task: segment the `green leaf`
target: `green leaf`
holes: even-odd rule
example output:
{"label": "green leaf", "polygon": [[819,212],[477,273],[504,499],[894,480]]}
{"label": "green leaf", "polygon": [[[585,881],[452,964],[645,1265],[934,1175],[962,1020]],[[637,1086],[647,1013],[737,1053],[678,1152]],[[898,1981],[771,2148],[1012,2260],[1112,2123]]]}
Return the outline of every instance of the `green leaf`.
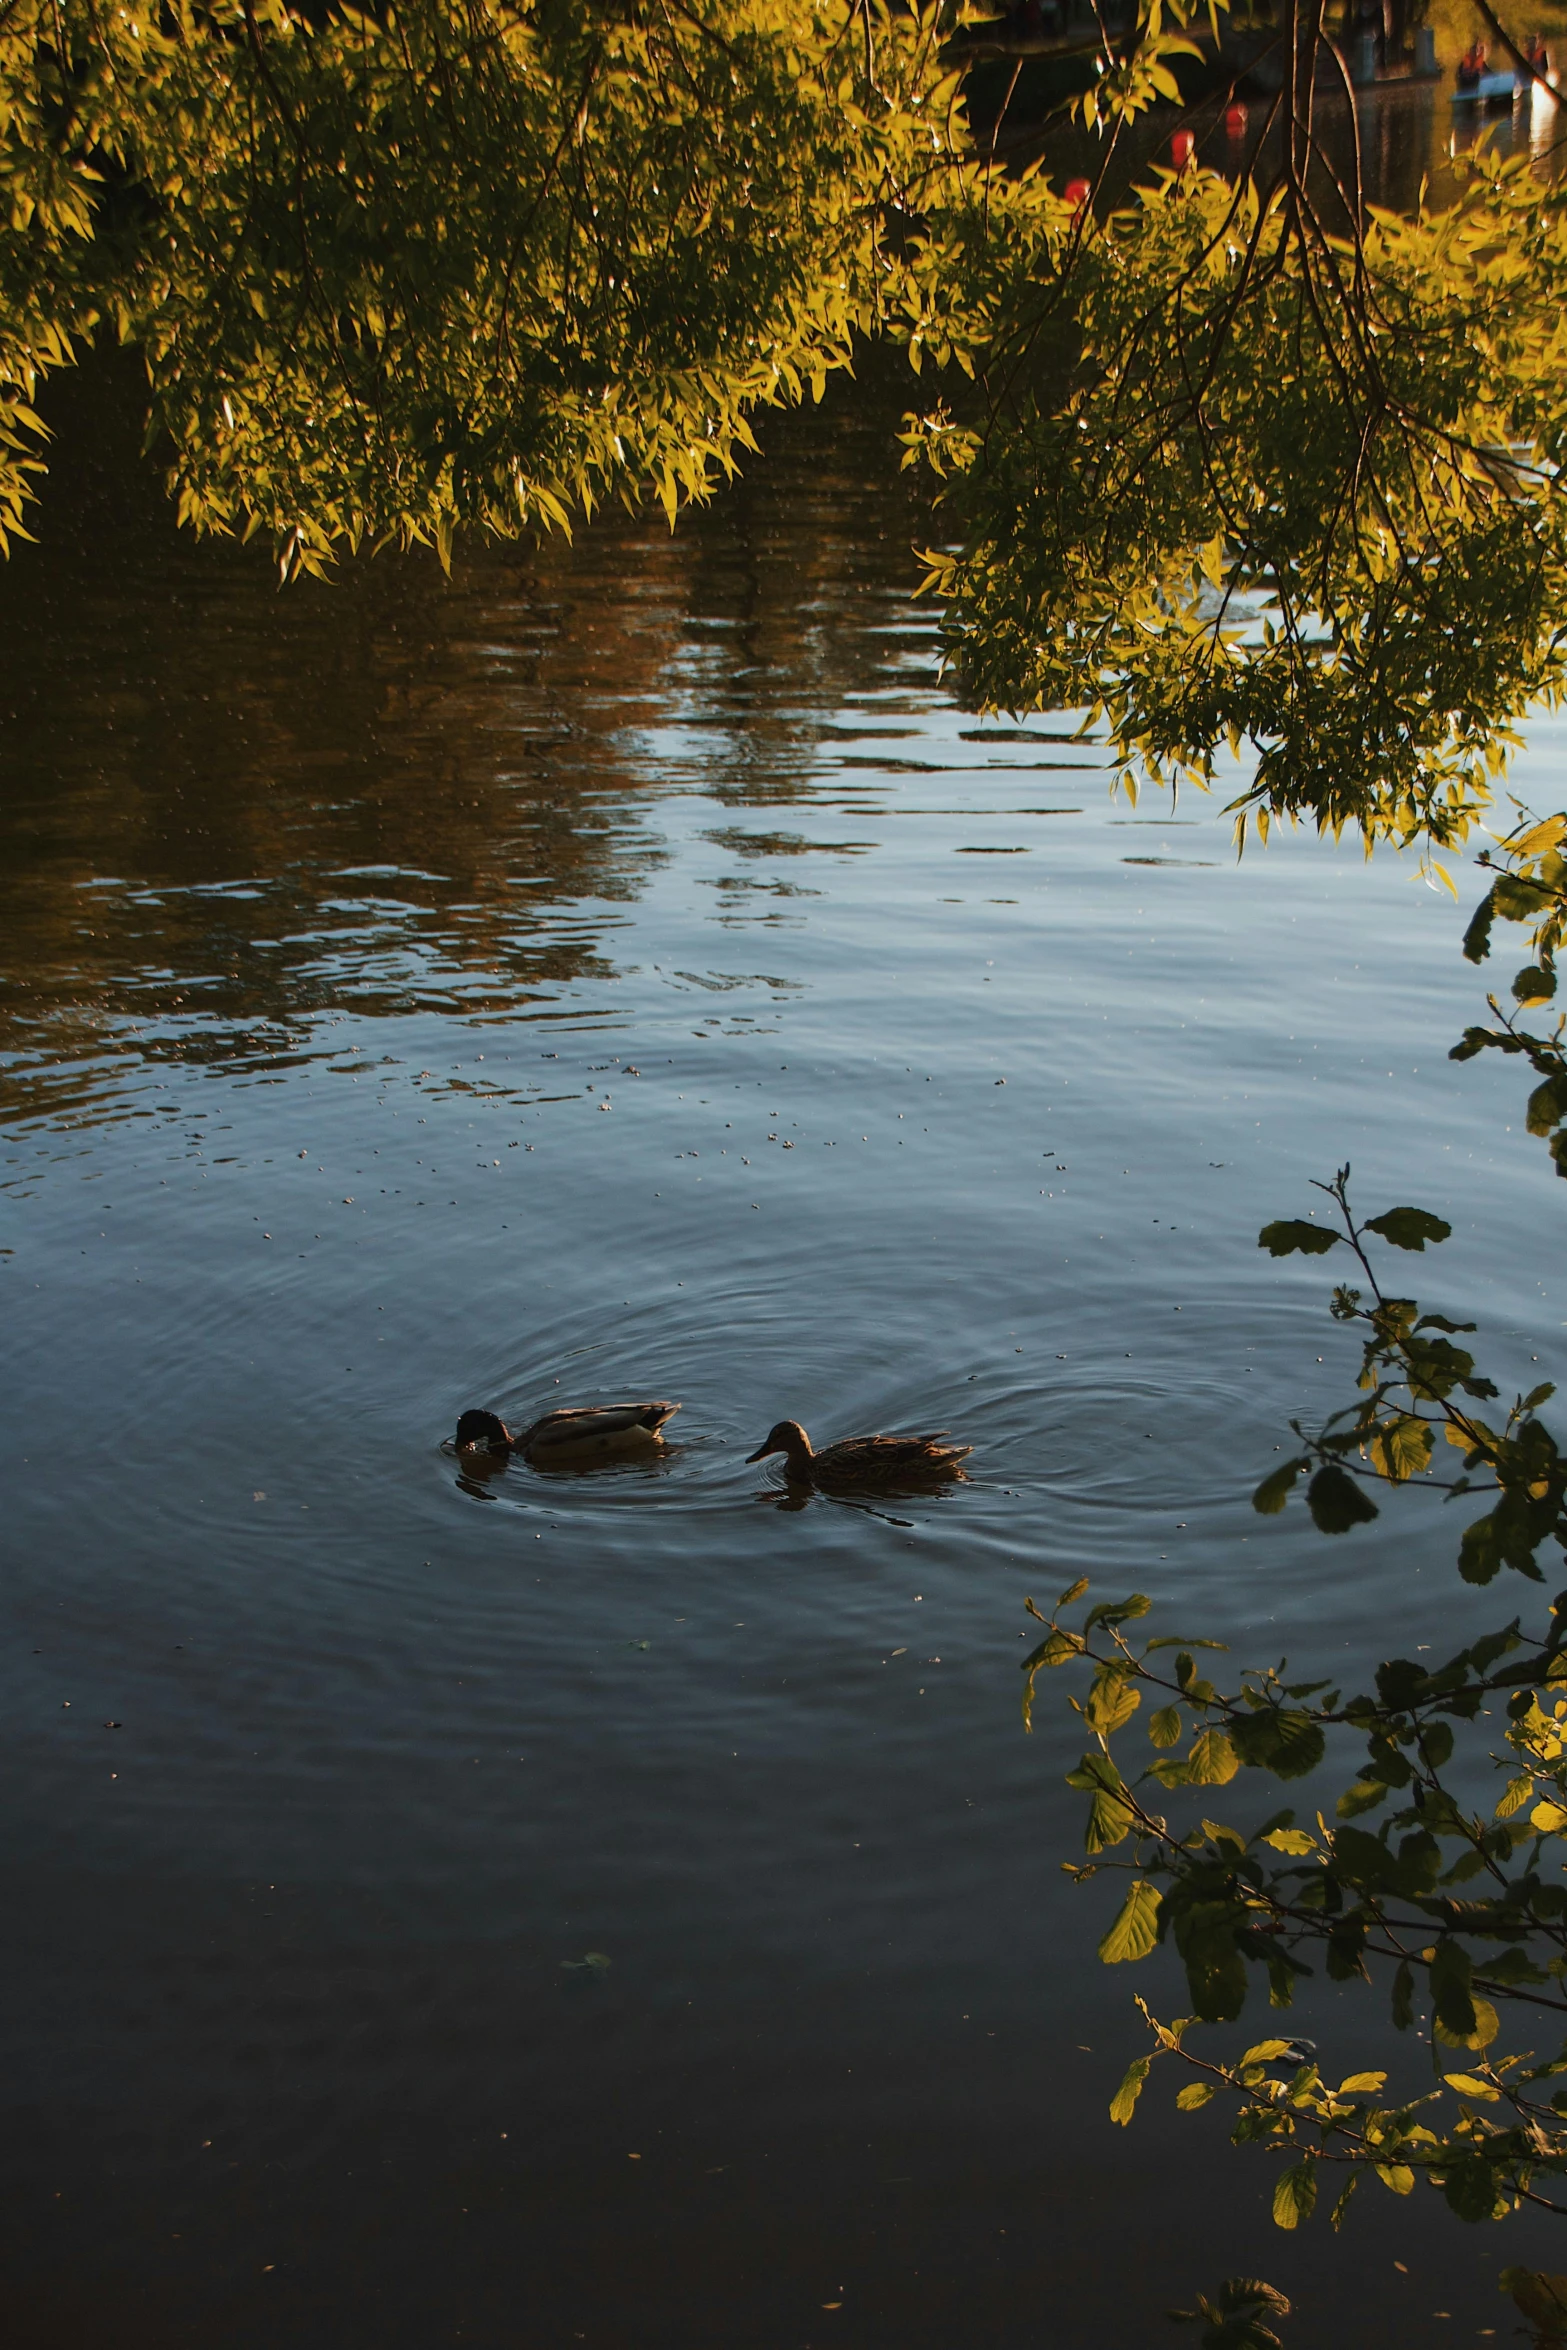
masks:
{"label": "green leaf", "polygon": [[1461,1537],[1458,1562],[1460,1576],[1465,1582],[1475,1585],[1487,1584],[1496,1577],[1503,1563],[1502,1549],[1497,1521],[1497,1513],[1493,1511],[1465,1528]]}
{"label": "green leaf", "polygon": [[1210,2082],[1200,2081],[1188,2084],[1179,2091],[1175,2100],[1177,2108],[1184,2111],[1199,2110],[1210,2102],[1216,2093],[1216,2085]]}
{"label": "green leaf", "polygon": [[1526,1004],[1551,1000],[1557,992],[1557,975],[1553,967],[1545,965],[1530,965],[1522,968],[1515,974],[1511,983],[1511,993],[1517,1003]]}
{"label": "green leaf", "polygon": [[1404,2164],[1376,2163],[1374,2167],[1379,2178],[1396,2195],[1405,2196],[1412,2192],[1415,2182],[1415,2172]]}
{"label": "green leaf", "polygon": [[1299,1476],[1310,1464],[1309,1456],[1299,1456],[1282,1464],[1258,1485],[1252,1496],[1252,1507],[1258,1514],[1280,1515]]}
{"label": "green leaf", "polygon": [[1154,1886],[1140,1880],[1133,1880],[1121,1912],[1098,1946],[1098,1956],[1104,1964],[1131,1962],[1147,1956],[1157,1943],[1161,1895]]}
{"label": "green leaf", "polygon": [[1460,2094],[1481,2102],[1494,2103],[1499,2102],[1499,2091],[1491,2084],[1473,2075],[1462,2073],[1450,2073],[1443,2076],[1447,2086]]}
{"label": "green leaf", "polygon": [[1391,1991],[1391,2019],[1396,2030],[1403,2031],[1409,2028],[1413,2019],[1414,1984],[1412,1971],[1407,1961],[1401,1961],[1396,1971]]}
{"label": "green leaf", "polygon": [[1021,1669],[1027,1672],[1043,1668],[1057,1668],[1083,1653],[1084,1643],[1076,1634],[1053,1630],[1021,1663]]}
{"label": "green leaf", "polygon": [[1477,964],[1486,959],[1490,951],[1491,931],[1495,915],[1495,891],[1493,886],[1482,899],[1471,918],[1463,936],[1462,951],[1467,959]]}
{"label": "green leaf", "polygon": [[1323,1254],[1340,1242],[1341,1235],[1304,1220],[1289,1219],[1276,1221],[1262,1227],[1257,1244],[1275,1257],[1282,1257],[1294,1253],[1313,1255]]}
{"label": "green leaf", "polygon": [[1124,2127],[1130,2123],[1152,2060],[1149,2056],[1141,2056],[1132,2061],[1109,2107],[1111,2121]]}
{"label": "green leaf", "polygon": [[1509,2266],[1500,2271],[1500,2288],[1512,2297],[1521,2314],[1539,2330],[1542,2346],[1550,2344],[1553,2335],[1558,2339],[1567,2338],[1567,2276],[1546,2272],[1533,2272],[1519,2266]]}
{"label": "green leaf", "polygon": [[1323,1758],[1325,1742],[1322,1730],[1309,1714],[1297,1709],[1269,1709],[1232,1721],[1229,1736],[1242,1765],[1266,1769],[1281,1780],[1303,1777],[1316,1768]]}
{"label": "green leaf", "polygon": [[1389,1792],[1387,1783],[1360,1779],[1338,1797],[1335,1807],[1336,1817],[1345,1820],[1352,1819],[1375,1808],[1385,1800]]}
{"label": "green leaf", "polygon": [[1497,2011],[1490,2001],[1478,1993],[1470,1995],[1475,2018],[1475,2029],[1466,2035],[1452,2031],[1438,2018],[1433,2027],[1437,2041],[1449,2047],[1462,2047],[1478,2052],[1490,2046],[1499,2035],[1500,2023]]}
{"label": "green leaf", "polygon": [[1291,2230],[1310,2217],[1315,2205],[1317,2188],[1315,2161],[1309,2157],[1284,2172],[1276,2183],[1272,2208],[1273,2222],[1282,2229]]}
{"label": "green leaf", "polygon": [[1269,2038],[1252,2046],[1242,2055],[1235,2069],[1242,2072],[1253,2066],[1259,2065],[1266,2066],[1275,2063],[1280,2059],[1291,2055],[1296,2046],[1294,2041],[1278,2038]]}
{"label": "green leaf", "polygon": [[1224,1731],[1216,1728],[1198,1732],[1182,1766],[1182,1778],[1186,1784],[1197,1786],[1226,1785],[1235,1777],[1239,1766],[1234,1747]]}
{"label": "green leaf", "polygon": [[1148,1732],[1152,1744],[1160,1748],[1170,1748],[1178,1744],[1183,1733],[1183,1719],[1179,1706],[1172,1704],[1156,1711],[1149,1719]]}
{"label": "green leaf", "polygon": [[1397,1861],[1387,1844],[1378,1837],[1346,1825],[1336,1829],[1334,1836],[1334,1872],[1347,1883],[1375,1894],[1395,1890],[1397,1878]]}
{"label": "green leaf", "polygon": [[1446,2156],[1442,2190],[1449,2206],[1458,2217],[1472,2224],[1492,2218],[1498,2203],[1498,2181],[1489,2164],[1478,2153]]}
{"label": "green leaf", "polygon": [[1335,1462],[1318,1469],[1308,1488],[1307,1499],[1312,1518],[1319,1530],[1327,1534],[1339,1534],[1377,1518],[1378,1511],[1353,1478]]}
{"label": "green leaf", "polygon": [[1133,1816],[1127,1800],[1124,1781],[1112,1761],[1101,1753],[1085,1753],[1078,1767],[1066,1775],[1067,1785],[1092,1795],[1088,1819],[1085,1825],[1085,1848],[1091,1856],[1124,1840],[1131,1830]]}
{"label": "green leaf", "polygon": [[1306,1831],[1281,1829],[1272,1831],[1263,1836],[1260,1840],[1282,1853],[1293,1856],[1303,1856],[1315,1851],[1315,1841]]}
{"label": "green leaf", "polygon": [[1468,2045],[1476,2029],[1476,2015],[1471,1992],[1472,1964],[1468,1953],[1457,1940],[1445,1939],[1437,1945],[1429,1966],[1429,1980],[1438,2029],[1450,2037],[1450,2044]]}
{"label": "green leaf", "polygon": [[1361,2174],[1358,2169],[1351,2169],[1329,2215],[1330,2224],[1336,2232],[1341,2228],[1347,2213],[1350,2202],[1358,2186]]}
{"label": "green leaf", "polygon": [[1100,1603],[1090,1610],[1084,1621],[1085,1635],[1101,1625],[1112,1629],[1127,1621],[1141,1618],[1151,1612],[1153,1602],[1145,1595],[1135,1592],[1122,1601]]}
{"label": "green leaf", "polygon": [[1141,1695],[1127,1672],[1112,1665],[1099,1671],[1083,1704],[1083,1715],[1090,1729],[1107,1737],[1123,1726],[1141,1706]]}
{"label": "green leaf", "polygon": [[1249,1914],[1238,1902],[1197,1900],[1185,1902],[1174,1911],[1174,1936],[1185,1967],[1195,2013],[1204,2021],[1228,2021],[1239,2015],[1244,2005],[1247,1987],[1245,1963],[1235,1944],[1235,1934],[1247,1927]]}
{"label": "green leaf", "polygon": [[1428,1242],[1439,1243],[1450,1236],[1452,1227],[1449,1223],[1425,1210],[1408,1206],[1400,1206],[1368,1220],[1364,1229],[1375,1232],[1402,1250],[1422,1252]]}
{"label": "green leaf", "polygon": [[1430,1462],[1433,1434],[1430,1424],[1416,1415],[1405,1415],[1393,1421],[1381,1423],[1366,1447],[1373,1466],[1393,1482],[1403,1482],[1425,1471]]}
{"label": "green leaf", "polygon": [[1567,1117],[1567,1073],[1548,1078],[1531,1092],[1526,1103],[1526,1130],[1533,1136],[1546,1136]]}

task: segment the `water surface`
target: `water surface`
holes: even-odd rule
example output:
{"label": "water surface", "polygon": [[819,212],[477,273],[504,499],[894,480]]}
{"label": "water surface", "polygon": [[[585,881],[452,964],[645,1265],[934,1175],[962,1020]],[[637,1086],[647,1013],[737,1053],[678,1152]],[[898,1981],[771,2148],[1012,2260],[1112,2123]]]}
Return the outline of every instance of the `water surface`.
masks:
{"label": "water surface", "polygon": [[[677,533],[621,518],[562,548],[373,564],[281,595],[259,555],[179,538],[98,384],[71,386],[42,542],[6,570],[0,918],[5,1524],[7,2340],[20,2345],[565,2345],[1134,2346],[1162,2336],[1164,2307],[1239,2271],[1298,2294],[1304,2339],[1444,2341],[1495,2326],[1503,2261],[1554,2256],[1536,2228],[1463,2232],[1418,2198],[1292,2243],[1267,2223],[1271,2175],[1156,2093],[1129,2134],[1104,2109],[1138,2036],[1130,1973],[1093,1964],[1106,1901],[1060,1877],[1078,1835],[1059,1698],[1026,1740],[1017,1716],[1024,1603],[1088,1573],[1263,1654],[1374,1660],[1428,1607],[1443,1639],[1512,1607],[1456,1585],[1451,1531],[1414,1508],[1333,1544],[1246,1506],[1293,1414],[1328,1407],[1349,1384],[1320,1269],[1259,1254],[1255,1230],[1348,1156],[1367,1207],[1409,1197],[1453,1219],[1447,1259],[1416,1261],[1432,1301],[1483,1317],[1504,1379],[1562,1351],[1551,1173],[1509,1071],[1444,1059],[1483,988],[1457,954],[1464,913],[1399,862],[1292,838],[1236,867],[1212,802],[1127,806],[1068,720],[981,725],[948,697],[909,550],[929,527],[894,470],[893,403],[874,390],[780,425],[746,483]],[[439,1444],[468,1402],[508,1413],[629,1394],[683,1401],[658,1467],[464,1486]],[[947,1426],[976,1448],[966,1487],[912,1507],[791,1509],[744,1456],[784,1412],[816,1434]],[[1372,2053],[1359,2003],[1328,1988],[1296,2011],[1347,2073]],[[1542,807],[1561,801],[1562,729],[1537,728],[1519,779]],[[1136,1978],[1171,2013],[1181,1988],[1157,1965]]]}

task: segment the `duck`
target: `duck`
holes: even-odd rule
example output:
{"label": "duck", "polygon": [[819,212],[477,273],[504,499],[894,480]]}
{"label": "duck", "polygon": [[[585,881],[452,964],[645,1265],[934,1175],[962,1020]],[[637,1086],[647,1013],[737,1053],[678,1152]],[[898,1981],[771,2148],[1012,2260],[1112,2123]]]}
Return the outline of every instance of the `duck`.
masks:
{"label": "duck", "polygon": [[493,1458],[519,1454],[537,1468],[592,1465],[608,1459],[637,1457],[662,1448],[663,1425],[682,1407],[675,1401],[649,1402],[555,1409],[515,1435],[495,1413],[477,1408],[464,1411],[457,1424],[455,1446],[459,1456]]}
{"label": "duck", "polygon": [[794,1420],[776,1422],[758,1451],[746,1457],[749,1465],[776,1453],[784,1454],[786,1479],[791,1483],[841,1487],[929,1485],[966,1478],[961,1463],[971,1454],[973,1446],[949,1444],[946,1430],[914,1436],[876,1435],[843,1439],[815,1452],[805,1429]]}

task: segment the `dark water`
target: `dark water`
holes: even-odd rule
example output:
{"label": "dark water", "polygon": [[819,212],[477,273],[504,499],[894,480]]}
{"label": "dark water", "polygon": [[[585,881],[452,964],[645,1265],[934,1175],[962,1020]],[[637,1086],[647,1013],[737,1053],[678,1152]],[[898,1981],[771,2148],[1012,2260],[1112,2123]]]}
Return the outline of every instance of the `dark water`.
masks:
{"label": "dark water", "polygon": [[[1314,94],[1312,120],[1323,158],[1344,192],[1353,189],[1357,172],[1367,201],[1407,213],[1419,204],[1423,188],[1433,206],[1452,203],[1462,182],[1455,164],[1484,146],[1503,159],[1527,155],[1535,178],[1558,181],[1567,170],[1567,103],[1536,87],[1503,103],[1454,105],[1451,81],[1392,81],[1356,92],[1353,104],[1328,80],[1325,67]],[[1170,138],[1179,126],[1194,131],[1200,164],[1232,178],[1251,170],[1266,185],[1279,166],[1284,101],[1257,94],[1242,99],[1242,116],[1230,119],[1222,96],[1201,100],[1189,110],[1163,105],[1151,109],[1121,136],[1107,191],[1118,203],[1155,168],[1170,169]],[[1058,185],[1077,173],[1098,179],[1105,151],[1098,136],[1061,122],[1033,135],[1022,121],[1011,132],[1027,152],[1034,136],[1047,155],[1051,176]],[[1338,211],[1324,171],[1316,172],[1317,195],[1330,222]]]}
{"label": "dark water", "polygon": [[[1086,1572],[1263,1654],[1373,1661],[1426,1608],[1437,1640],[1510,1609],[1456,1585],[1450,1533],[1411,1510],[1331,1545],[1246,1506],[1291,1413],[1335,1403],[1348,1380],[1319,1270],[1259,1255],[1255,1229],[1348,1155],[1367,1203],[1413,1197],[1456,1224],[1427,1293],[1486,1320],[1503,1379],[1562,1351],[1558,1202],[1510,1073],[1443,1058],[1482,990],[1456,951],[1464,913],[1398,861],[1291,839],[1235,868],[1215,805],[1128,808],[1065,725],[979,726],[944,694],[908,548],[929,526],[898,481],[880,394],[780,424],[747,483],[678,533],[621,520],[551,552],[373,564],[280,596],[260,556],[178,538],[100,385],[70,386],[44,539],[4,573],[2,894],[6,1935],[5,2340],[19,2348],[540,2345],[1135,2346],[1165,2338],[1164,2307],[1241,2270],[1298,2294],[1300,2343],[1442,2342],[1510,2325],[1495,2271],[1553,2251],[1533,2222],[1474,2232],[1368,2189],[1342,2237],[1271,2229],[1271,2174],[1154,2088],[1129,2133],[1104,2108],[1138,2036],[1130,1972],[1093,1963],[1107,1904],[1059,1875],[1077,1840],[1070,1724],[1050,1692],[1031,1741],[1016,1714],[1024,1603]],[[625,1395],[683,1400],[660,1466],[462,1490],[439,1446],[457,1411]],[[824,1501],[790,1512],[743,1456],[785,1411],[816,1433],[948,1425],[977,1448],[966,1488],[876,1517]],[[1373,2052],[1359,2001],[1320,1989],[1295,2014],[1348,2072]],[[1540,726],[1519,783],[1558,805],[1565,730]],[[1182,1993],[1162,1960],[1134,1978],[1170,2014]]]}

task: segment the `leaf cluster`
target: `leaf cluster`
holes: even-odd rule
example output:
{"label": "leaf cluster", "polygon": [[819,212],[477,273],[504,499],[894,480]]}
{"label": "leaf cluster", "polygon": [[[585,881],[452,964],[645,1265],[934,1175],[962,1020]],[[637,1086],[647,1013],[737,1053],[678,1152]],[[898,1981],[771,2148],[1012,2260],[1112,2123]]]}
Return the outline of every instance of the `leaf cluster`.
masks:
{"label": "leaf cluster", "polygon": [[1521,1012],[1550,1004],[1557,992],[1556,960],[1567,925],[1567,814],[1559,813],[1542,821],[1527,817],[1478,862],[1498,873],[1471,920],[1463,940],[1466,957],[1477,963],[1488,957],[1497,919],[1528,926],[1532,959],[1515,974],[1510,988],[1514,1009],[1506,1011],[1494,995],[1488,998],[1496,1027],[1469,1026],[1449,1057],[1463,1062],[1490,1048],[1527,1059],[1539,1080],[1529,1096],[1526,1111],[1527,1131],[1547,1139],[1558,1174],[1567,1175],[1567,1018],[1559,1016],[1551,1034],[1520,1025]]}
{"label": "leaf cluster", "polygon": [[[1363,2170],[1399,2194],[1426,2178],[1465,2220],[1497,2216],[1526,2200],[1556,2209],[1548,2183],[1567,2174],[1566,2053],[1503,2052],[1503,2016],[1541,2024],[1567,2011],[1567,1590],[1534,1625],[1518,1616],[1434,1666],[1419,1656],[1385,1660],[1364,1692],[1290,1679],[1285,1661],[1219,1677],[1198,1658],[1223,1652],[1211,1639],[1133,1635],[1152,1609],[1142,1594],[1077,1610],[1089,1587],[1079,1581],[1043,1620],[1046,1634],[1024,1664],[1026,1722],[1040,1672],[1071,1667],[1083,1686],[1070,1699],[1090,1742],[1066,1782],[1087,1797],[1081,1878],[1111,1867],[1131,1878],[1098,1955],[1116,1965],[1171,1945],[1183,1968],[1192,2017],[1167,2026],[1148,2014],[1155,2051],[1134,2061],[1110,2111],[1127,2122],[1153,2062],[1172,2055],[1194,2076],[1177,2100],[1188,2111],[1227,2094],[1236,2142],[1262,2145],[1283,2160],[1273,2215],[1286,2228],[1311,2215],[1322,2161],[1349,2166],[1336,2221]],[[1567,1466],[1537,1413],[1552,1389],[1521,1396],[1495,1425],[1475,1409],[1498,1393],[1452,1337],[1463,1327],[1380,1290],[1370,1260],[1371,1235],[1407,1252],[1447,1237],[1441,1220],[1406,1206],[1357,1223],[1344,1169],[1327,1186],[1344,1228],[1337,1234],[1308,1221],[1267,1226],[1261,1240],[1278,1254],[1344,1245],[1359,1259],[1372,1295],[1339,1290],[1333,1312],[1364,1329],[1360,1397],[1257,1489],[1256,1507],[1272,1514],[1309,1469],[1308,1504],[1320,1529],[1336,1534],[1376,1513],[1366,1487],[1425,1478],[1436,1433],[1463,1453],[1453,1492],[1484,1491],[1492,1507],[1462,1534],[1458,1565],[1466,1580],[1486,1583],[1505,1565],[1539,1582],[1537,1555],[1549,1542],[1567,1550]],[[1405,2102],[1389,2102],[1384,2072],[1327,2084],[1307,2043],[1264,2041],[1234,2061],[1198,2055],[1186,2041],[1192,2023],[1234,2021],[1258,1978],[1277,2009],[1318,1969],[1332,1982],[1383,1981],[1397,2030],[1429,2016],[1433,2087]],[[1348,1743],[1361,1756],[1330,1811],[1277,1808],[1246,1830],[1211,1815],[1212,1792],[1253,1773],[1285,1783],[1310,1777]],[[1477,1808],[1472,1779],[1486,1761],[1506,1781]]]}
{"label": "leaf cluster", "polygon": [[182,518],[203,530],[268,533],[287,571],[321,569],[339,544],[430,541],[446,559],[456,526],[564,528],[606,494],[657,498],[670,515],[732,472],[758,406],[815,393],[875,324],[895,262],[894,200],[951,143],[954,95],[933,10],[879,8],[867,0],[635,0],[579,11],[550,0],[401,0],[379,7],[294,8],[285,0],[170,0],[161,10],[102,13],[90,0],[11,0],[0,19],[0,366],[0,518],[15,521],[28,490],[24,393],[102,327],[141,348]]}
{"label": "leaf cluster", "polygon": [[[1477,1371],[1473,1354],[1453,1341],[1475,1328],[1383,1291],[1367,1247],[1372,1234],[1405,1251],[1418,1251],[1449,1236],[1450,1226],[1425,1210],[1401,1206],[1357,1225],[1348,1198],[1349,1166],[1321,1188],[1338,1210],[1342,1230],[1305,1220],[1281,1220],[1263,1227],[1258,1243],[1276,1256],[1349,1248],[1367,1285],[1336,1288],[1331,1307],[1335,1319],[1364,1333],[1357,1399],[1311,1433],[1291,1422],[1301,1448],[1261,1482],[1252,1500],[1259,1513],[1281,1512],[1298,1480],[1309,1472],[1307,1503],[1319,1531],[1339,1535],[1379,1514],[1367,1487],[1418,1481],[1455,1499],[1476,1492],[1495,1497],[1485,1514],[1466,1525],[1459,1546],[1459,1572],[1467,1583],[1488,1584],[1504,1566],[1541,1582],[1537,1553],[1550,1539],[1567,1549],[1567,1461],[1537,1411],[1556,1392],[1549,1381],[1517,1395],[1503,1417],[1487,1418],[1479,1407],[1500,1399],[1495,1383]],[[1440,1478],[1431,1466],[1438,1438],[1461,1456],[1458,1475]]]}
{"label": "leaf cluster", "polygon": [[[1455,203],[1400,219],[1367,203],[1357,167],[1340,177],[1312,123],[1314,68],[1339,70],[1315,20],[1286,7],[1279,35],[1291,61],[1277,106],[1276,168],[1235,186],[1214,171],[1162,172],[1106,217],[1066,207],[1036,172],[943,192],[918,280],[936,309],[960,286],[968,343],[956,338],[986,397],[977,420],[939,403],[910,420],[906,446],[941,475],[955,543],[926,558],[967,690],[984,706],[1082,708],[1105,724],[1124,780],[1212,783],[1220,758],[1250,744],[1256,764],[1235,805],[1238,831],[1308,814],[1323,829],[1457,844],[1486,803],[1529,703],[1559,700],[1567,680],[1559,619],[1567,602],[1567,511],[1560,486],[1567,202],[1518,165],[1476,160]],[[1136,59],[1163,34],[1161,10],[1145,0],[1124,75],[1107,66],[1090,105],[1110,128],[1100,185],[1111,172],[1115,135],[1146,98]]]}

